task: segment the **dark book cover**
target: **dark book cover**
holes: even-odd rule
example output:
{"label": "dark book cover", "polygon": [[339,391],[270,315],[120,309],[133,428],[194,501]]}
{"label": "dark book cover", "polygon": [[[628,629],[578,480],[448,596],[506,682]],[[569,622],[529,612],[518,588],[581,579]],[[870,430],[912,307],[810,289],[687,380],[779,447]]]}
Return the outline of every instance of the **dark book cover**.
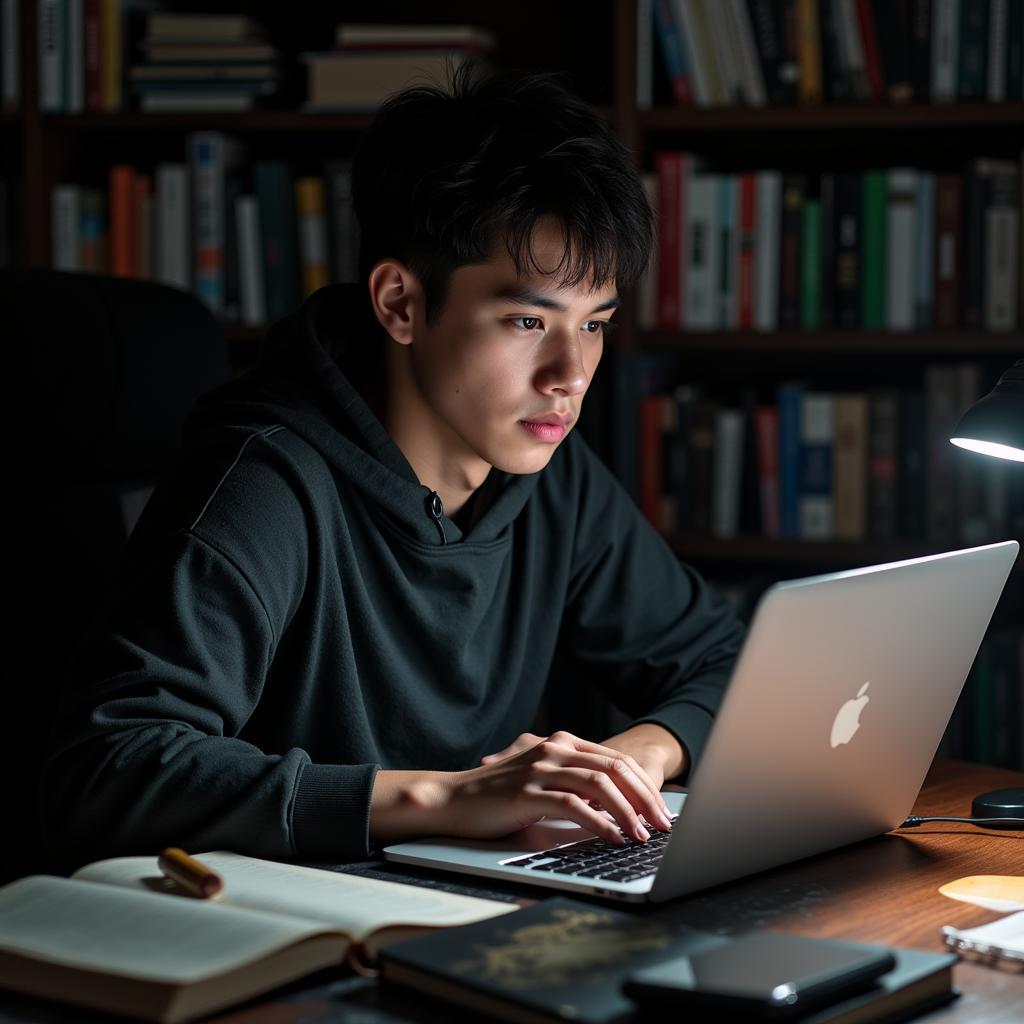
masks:
{"label": "dark book cover", "polygon": [[246,178],[240,174],[228,174],[225,179],[224,192],[224,300],[223,317],[228,322],[238,321],[240,314],[240,285],[236,207],[237,199],[248,192]]}
{"label": "dark book cover", "polygon": [[1024,99],[1024,3],[1017,2],[1008,4],[1006,28],[1007,33],[1006,66],[1006,75],[1004,96],[1007,101]]}
{"label": "dark book cover", "polygon": [[899,486],[899,535],[920,540],[926,537],[926,470],[927,458],[925,397],[921,391],[910,391],[901,393],[899,401],[899,438],[900,444],[898,474]]}
{"label": "dark book cover", "polygon": [[779,535],[784,538],[795,539],[799,534],[799,482],[800,460],[800,421],[803,387],[794,383],[780,386],[777,393],[779,450],[778,457],[779,503]]}
{"label": "dark book cover", "polygon": [[895,103],[909,102],[914,96],[914,89],[912,69],[912,30],[913,0],[872,0],[871,5],[876,30],[888,99]]}
{"label": "dark book cover", "polygon": [[962,101],[978,101],[987,99],[988,40],[989,0],[960,0],[960,12],[957,96]]}
{"label": "dark book cover", "polygon": [[948,442],[959,416],[956,366],[933,364],[926,367],[925,384],[927,437],[926,500],[928,540],[937,544],[952,545],[956,542],[957,511],[956,482],[953,460],[953,446]]}
{"label": "dark book cover", "polygon": [[259,211],[263,245],[264,277],[268,319],[273,322],[289,314],[297,307],[299,300],[299,270],[297,246],[297,231],[292,174],[288,163],[278,160],[257,160],[253,166],[253,183]]}
{"label": "dark book cover", "polygon": [[887,95],[887,86],[873,8],[869,0],[857,0],[856,5],[857,14],[865,60],[865,65],[869,86],[869,96],[872,101],[879,102],[884,101]]}
{"label": "dark book cover", "polygon": [[918,102],[928,102],[931,91],[931,50],[932,0],[911,0],[910,57],[913,99]]}
{"label": "dark book cover", "polygon": [[819,17],[820,21],[823,81],[826,100],[830,102],[846,102],[855,98],[852,84],[847,73],[840,42],[839,19],[840,15],[837,5],[826,0],[821,6]]}
{"label": "dark book cover", "polygon": [[959,323],[960,312],[961,216],[963,185],[961,177],[955,174],[939,174],[936,179],[936,188],[934,266],[934,326],[940,329],[955,329]]}
{"label": "dark book cover", "polygon": [[772,0],[746,0],[754,38],[765,84],[768,102],[774,105],[783,105],[795,102],[795,84],[792,74],[787,71],[788,60],[784,43],[781,5]]}
{"label": "dark book cover", "polygon": [[854,329],[860,325],[860,252],[861,186],[860,175],[846,173],[835,175],[834,247],[834,306],[833,323],[837,328]]}
{"label": "dark book cover", "polygon": [[689,489],[686,516],[691,534],[695,536],[707,536],[711,533],[715,424],[718,405],[713,401],[703,397],[692,404],[687,425],[687,448]]}
{"label": "dark book cover", "polygon": [[977,329],[983,327],[985,298],[985,213],[988,201],[990,162],[983,158],[970,163],[965,176],[963,211],[961,321],[964,327]]}
{"label": "dark book cover", "polygon": [[862,197],[860,235],[861,251],[860,275],[861,295],[861,326],[866,329],[881,330],[885,329],[887,266],[887,204],[888,200],[887,173],[883,170],[868,170],[862,177]]}
{"label": "dark book cover", "polygon": [[821,324],[826,328],[835,325],[835,302],[836,232],[835,217],[836,207],[835,196],[836,176],[831,173],[822,173],[820,181],[821,272],[820,284]]}
{"label": "dark book cover", "polygon": [[557,896],[503,917],[403,942],[381,951],[380,964],[383,986],[397,985],[440,998],[475,1013],[518,1022],[567,1020],[587,1024],[614,1024],[632,1019],[636,1006],[621,990],[626,977],[640,968],[727,944],[728,939],[646,917]]}
{"label": "dark book cover", "polygon": [[801,247],[803,228],[803,214],[804,200],[807,189],[807,177],[802,174],[786,174],[783,179],[782,192],[780,292],[779,323],[780,329],[789,330],[799,329],[801,324]]}
{"label": "dark book cover", "polygon": [[868,455],[868,533],[875,540],[890,540],[896,537],[898,528],[899,466],[900,439],[899,434],[899,392],[889,389],[872,392],[869,398]]}

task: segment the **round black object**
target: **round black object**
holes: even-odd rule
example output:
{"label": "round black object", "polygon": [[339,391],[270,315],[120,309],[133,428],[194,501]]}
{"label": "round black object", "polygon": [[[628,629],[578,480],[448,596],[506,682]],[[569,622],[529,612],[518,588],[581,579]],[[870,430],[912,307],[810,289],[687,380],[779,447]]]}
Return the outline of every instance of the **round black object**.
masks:
{"label": "round black object", "polygon": [[1010,829],[1024,829],[1024,788],[1012,787],[987,792],[979,795],[972,801],[972,818],[1019,818],[1021,823],[997,823],[987,824],[983,827]]}

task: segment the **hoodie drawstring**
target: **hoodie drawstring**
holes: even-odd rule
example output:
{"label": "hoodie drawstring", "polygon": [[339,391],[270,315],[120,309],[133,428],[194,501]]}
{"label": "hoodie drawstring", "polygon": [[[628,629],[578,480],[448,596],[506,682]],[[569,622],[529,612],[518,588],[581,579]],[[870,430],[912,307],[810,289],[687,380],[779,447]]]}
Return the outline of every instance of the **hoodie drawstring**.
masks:
{"label": "hoodie drawstring", "polygon": [[447,540],[442,521],[444,510],[442,500],[436,491],[431,491],[426,502],[428,512],[434,521],[439,531],[442,545],[447,545]]}

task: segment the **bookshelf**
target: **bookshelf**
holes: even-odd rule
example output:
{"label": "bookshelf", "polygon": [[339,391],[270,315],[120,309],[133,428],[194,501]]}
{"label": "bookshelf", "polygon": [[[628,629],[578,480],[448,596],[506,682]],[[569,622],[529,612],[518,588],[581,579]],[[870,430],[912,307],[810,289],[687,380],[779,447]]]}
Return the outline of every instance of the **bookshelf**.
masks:
{"label": "bookshelf", "polygon": [[[243,141],[254,158],[284,157],[307,173],[321,169],[324,159],[349,157],[370,116],[364,113],[314,113],[302,110],[300,53],[330,48],[335,22],[465,24],[488,28],[497,36],[496,65],[567,72],[578,91],[610,122],[646,173],[653,172],[658,152],[684,150],[701,158],[717,174],[738,174],[768,168],[816,175],[908,166],[936,173],[961,173],[967,160],[982,156],[1021,163],[1024,134],[1024,100],[925,102],[856,101],[753,106],[678,107],[673,104],[656,34],[645,41],[637,17],[646,0],[519,0],[515,5],[484,5],[468,0],[426,6],[405,0],[346,5],[343,11],[306,0],[281,5],[265,0],[247,3],[129,2],[128,10],[210,11],[248,15],[265,26],[267,35],[285,56],[286,76],[278,96],[268,107],[241,113],[144,113],[128,104],[116,113],[42,113],[39,108],[38,0],[21,0],[21,101],[19,110],[0,114],[0,176],[12,177],[20,190],[20,263],[39,267],[51,265],[51,193],[59,181],[88,181],[102,186],[109,165],[127,161],[151,170],[159,161],[183,159],[185,136],[198,131],[222,132]],[[926,367],[974,364],[984,390],[1024,351],[1024,313],[1009,331],[960,326],[942,330],[837,329],[703,330],[640,328],[640,297],[627,295],[620,329],[589,399],[591,439],[615,467],[615,451],[639,462],[639,395],[619,389],[620,357],[674,359],[678,376],[732,402],[747,387],[769,402],[777,385],[798,378],[820,392],[868,391],[884,383],[901,394],[921,389]],[[860,540],[768,538],[741,530],[728,538],[674,531],[668,535],[672,549],[727,587],[747,577],[768,580],[908,557],[959,545],[963,537],[872,536],[869,529]],[[1024,573],[1017,571],[997,612],[995,628],[1020,632],[1024,605]],[[265,330],[226,322],[225,337],[237,366],[252,362]],[[638,101],[638,72],[649,58],[653,85],[650,107]],[[793,10],[796,3],[780,0],[779,10]]]}

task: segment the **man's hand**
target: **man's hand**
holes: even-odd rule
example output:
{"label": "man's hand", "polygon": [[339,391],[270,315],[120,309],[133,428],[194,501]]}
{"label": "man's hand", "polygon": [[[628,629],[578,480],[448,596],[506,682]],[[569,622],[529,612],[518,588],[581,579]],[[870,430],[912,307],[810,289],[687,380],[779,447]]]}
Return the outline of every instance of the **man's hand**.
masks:
{"label": "man's hand", "polygon": [[569,819],[617,845],[624,842],[619,830],[643,842],[650,837],[639,818],[662,830],[671,827],[668,812],[656,784],[629,753],[587,741],[566,732],[558,732],[547,738],[525,733],[504,750],[484,758],[479,767],[460,772],[378,772],[371,807],[371,835],[377,843],[403,836],[437,834],[488,839],[508,834],[547,817]]}
{"label": "man's hand", "polygon": [[685,749],[668,730],[654,723],[642,723],[603,741],[603,745],[631,756],[656,784],[659,790],[666,779],[672,779],[685,774],[689,767],[689,759]]}

